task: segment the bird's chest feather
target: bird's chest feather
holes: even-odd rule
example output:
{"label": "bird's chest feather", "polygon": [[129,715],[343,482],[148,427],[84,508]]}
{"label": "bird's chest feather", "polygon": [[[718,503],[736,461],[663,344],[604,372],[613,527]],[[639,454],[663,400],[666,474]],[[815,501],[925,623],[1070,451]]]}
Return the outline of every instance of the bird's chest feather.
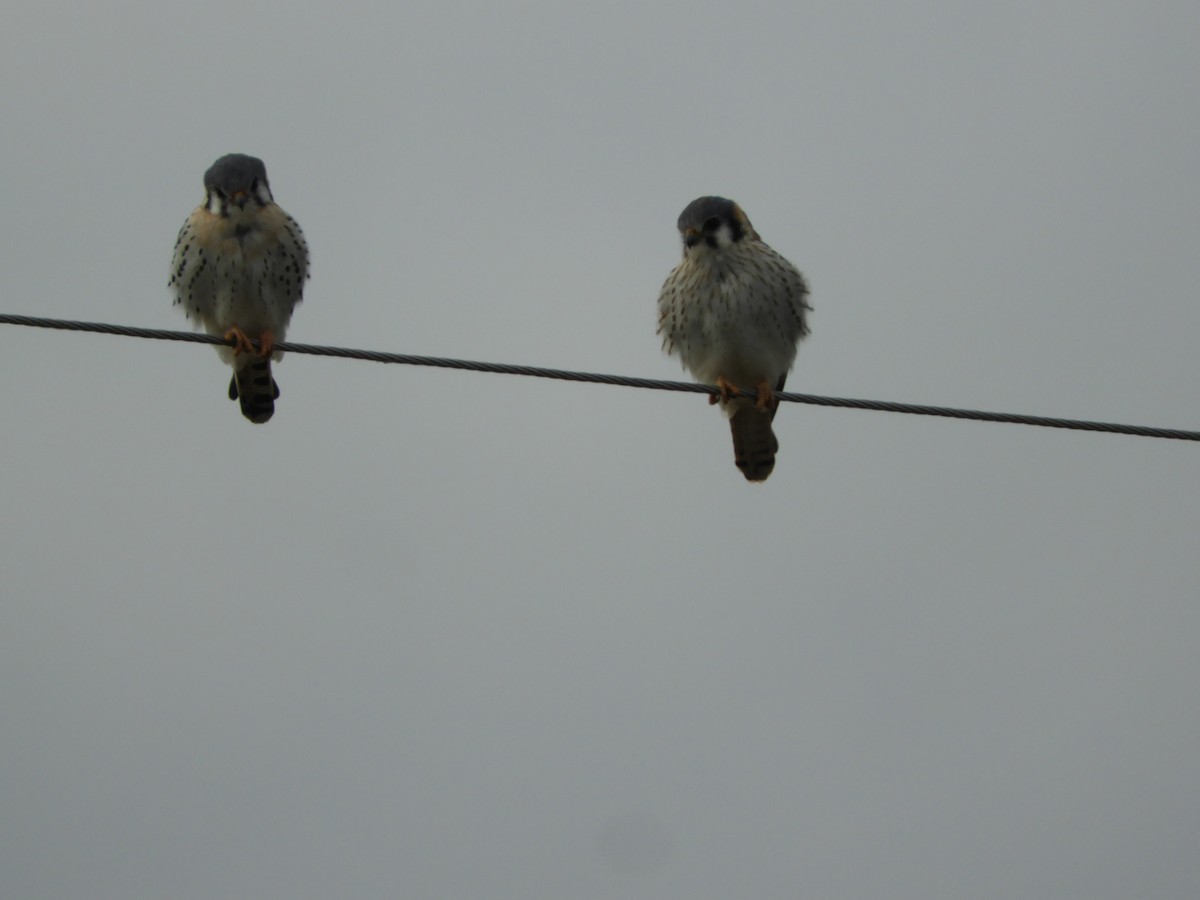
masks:
{"label": "bird's chest feather", "polygon": [[667,351],[678,355],[683,365],[700,380],[712,383],[719,375],[738,383],[753,383],[763,377],[772,382],[789,369],[795,357],[795,336],[784,327],[790,305],[788,286],[775,269],[753,255],[723,254],[684,260],[667,281],[660,299],[660,328]]}
{"label": "bird's chest feather", "polygon": [[198,208],[185,227],[178,252],[175,282],[182,301],[211,331],[220,332],[234,324],[244,329],[267,328],[281,332],[301,295],[307,271],[307,254],[301,231],[289,217],[273,205],[261,209],[223,217]]}
{"label": "bird's chest feather", "polygon": [[248,280],[258,280],[271,268],[270,261],[280,248],[280,230],[263,214],[252,221],[223,220],[215,217],[213,223],[199,233],[197,243],[217,264],[217,273],[226,281],[232,283]]}
{"label": "bird's chest feather", "polygon": [[750,269],[734,261],[721,260],[685,267],[674,280],[667,315],[672,338],[687,365],[689,357],[697,354],[736,353],[740,345],[752,338],[757,329],[758,310],[765,298],[761,283]]}

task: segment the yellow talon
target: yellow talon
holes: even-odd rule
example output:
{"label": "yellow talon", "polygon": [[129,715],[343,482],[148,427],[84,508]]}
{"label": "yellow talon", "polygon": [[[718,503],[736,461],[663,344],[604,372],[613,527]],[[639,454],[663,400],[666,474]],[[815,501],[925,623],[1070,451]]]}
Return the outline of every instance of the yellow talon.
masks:
{"label": "yellow talon", "polygon": [[778,400],[775,396],[771,386],[765,378],[759,381],[756,386],[757,398],[756,403],[756,407],[760,409],[771,410],[775,409],[778,404]]}
{"label": "yellow talon", "polygon": [[232,326],[224,335],[226,341],[233,340],[233,352],[235,356],[239,355],[243,352],[249,353],[254,352],[254,348],[250,340],[242,330],[236,326]]}
{"label": "yellow talon", "polygon": [[710,405],[717,403],[718,399],[723,402],[727,402],[741,390],[736,385],[730,382],[722,375],[718,375],[717,379],[718,395],[710,395]]}

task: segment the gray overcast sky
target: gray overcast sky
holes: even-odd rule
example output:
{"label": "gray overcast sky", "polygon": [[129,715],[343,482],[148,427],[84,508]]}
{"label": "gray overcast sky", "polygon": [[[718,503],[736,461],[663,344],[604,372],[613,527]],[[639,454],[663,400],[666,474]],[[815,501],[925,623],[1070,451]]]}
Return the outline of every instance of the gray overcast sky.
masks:
{"label": "gray overcast sky", "polygon": [[[1194,898],[1200,883],[1200,448],[1181,443],[787,405],[778,415],[779,465],[765,486],[748,485],[734,468],[726,423],[701,397],[295,356],[276,367],[283,394],[272,422],[252,427],[224,396],[229,374],[209,347],[1,327],[0,896],[15,898],[411,897],[416,898]],[[816,311],[788,387],[800,391],[1193,428],[1200,426],[1200,115],[1200,4],[1180,2],[897,2],[313,3],[9,2],[0,39],[1,311],[187,330],[165,288],[172,243],[214,158],[235,150],[264,158],[278,202],[305,227],[314,275],[288,335],[298,341],[682,379],[654,336],[656,292],[679,254],[675,217],[698,194],[736,198],[765,238],[807,274]]]}

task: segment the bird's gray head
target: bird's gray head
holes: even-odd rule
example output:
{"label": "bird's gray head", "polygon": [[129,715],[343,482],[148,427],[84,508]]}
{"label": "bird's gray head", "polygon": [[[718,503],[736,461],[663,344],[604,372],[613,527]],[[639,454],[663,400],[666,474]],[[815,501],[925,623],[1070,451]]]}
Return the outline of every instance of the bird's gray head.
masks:
{"label": "bird's gray head", "polygon": [[679,216],[677,226],[683,239],[685,256],[692,248],[702,247],[719,249],[746,239],[758,240],[758,236],[745,213],[733,200],[715,196],[705,196],[692,201]]}
{"label": "bird's gray head", "polygon": [[264,163],[260,159],[242,154],[228,154],[215,161],[205,174],[206,204],[213,213],[224,216],[229,214],[232,208],[244,209],[249,201],[253,201],[257,207],[265,206],[273,201],[268,182]]}

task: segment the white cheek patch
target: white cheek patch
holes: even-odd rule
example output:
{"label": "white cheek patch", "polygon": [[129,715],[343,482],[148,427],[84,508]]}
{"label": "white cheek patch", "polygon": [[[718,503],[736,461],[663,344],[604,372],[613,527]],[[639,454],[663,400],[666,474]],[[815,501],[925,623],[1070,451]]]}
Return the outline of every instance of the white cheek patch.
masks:
{"label": "white cheek patch", "polygon": [[261,205],[267,205],[274,201],[268,186],[265,182],[260,180],[257,184],[255,190],[256,196]]}
{"label": "white cheek patch", "polygon": [[734,243],[731,226],[727,223],[722,223],[716,231],[715,236],[718,247],[723,248],[728,247]]}
{"label": "white cheek patch", "polygon": [[208,207],[209,211],[215,215],[220,216],[224,215],[222,199],[215,193],[210,193],[209,198]]}

